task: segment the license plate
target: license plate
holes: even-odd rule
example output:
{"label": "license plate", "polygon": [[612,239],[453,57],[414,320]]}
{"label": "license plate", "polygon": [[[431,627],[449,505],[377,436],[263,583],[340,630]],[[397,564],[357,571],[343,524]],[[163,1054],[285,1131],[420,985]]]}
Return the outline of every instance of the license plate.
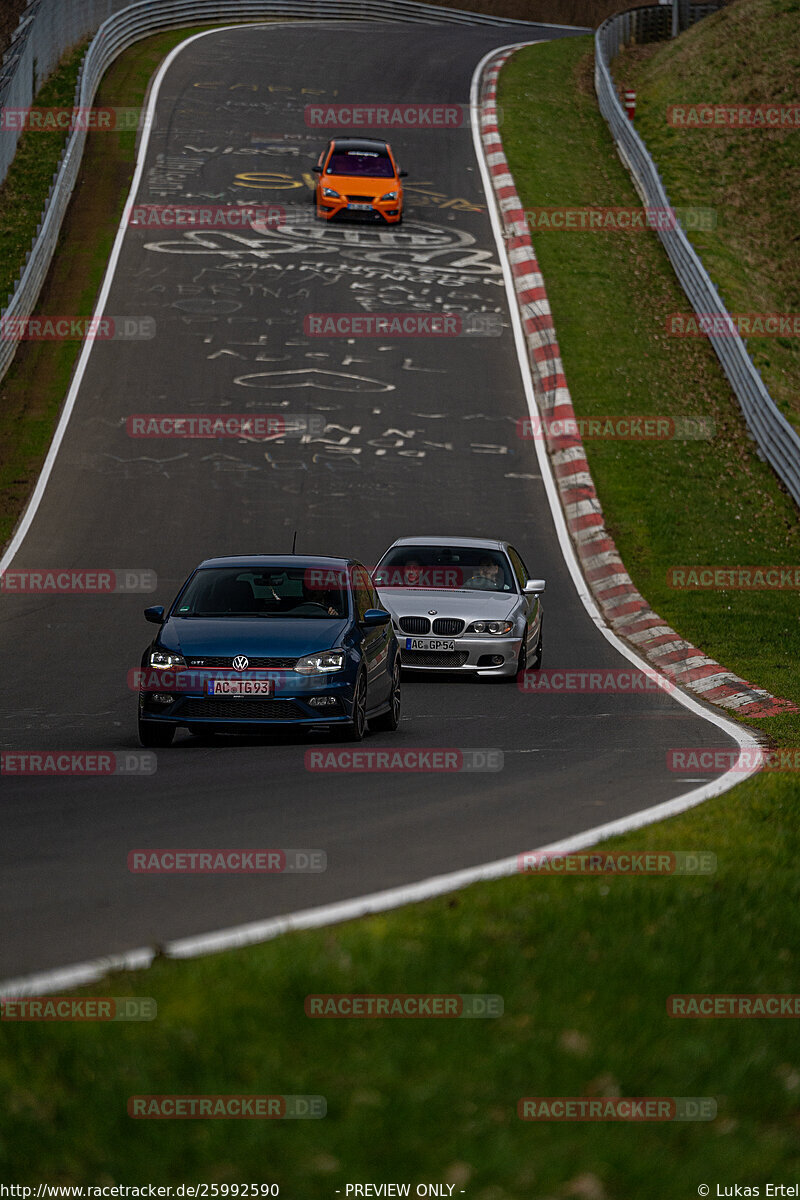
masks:
{"label": "license plate", "polygon": [[365,203],[348,203],[347,208],[350,209],[360,210],[371,209],[371,204]]}
{"label": "license plate", "polygon": [[271,696],[274,691],[274,682],[270,680],[263,681],[251,680],[233,680],[216,679],[207,681],[207,694],[211,696]]}
{"label": "license plate", "polygon": [[455,652],[455,643],[453,639],[426,638],[420,637],[416,638],[406,637],[406,650],[419,650],[439,652]]}

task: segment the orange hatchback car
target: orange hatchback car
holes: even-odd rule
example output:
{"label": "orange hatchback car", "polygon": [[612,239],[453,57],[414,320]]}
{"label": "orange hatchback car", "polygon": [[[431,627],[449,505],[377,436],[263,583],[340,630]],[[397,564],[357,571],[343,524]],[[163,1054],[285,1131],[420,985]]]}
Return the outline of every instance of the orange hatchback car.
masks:
{"label": "orange hatchback car", "polygon": [[335,217],[354,218],[365,218],[390,224],[400,224],[403,217],[403,191],[400,179],[408,173],[399,169],[389,145],[384,140],[344,137],[331,140],[313,170],[319,176],[315,191],[316,215],[328,221]]}

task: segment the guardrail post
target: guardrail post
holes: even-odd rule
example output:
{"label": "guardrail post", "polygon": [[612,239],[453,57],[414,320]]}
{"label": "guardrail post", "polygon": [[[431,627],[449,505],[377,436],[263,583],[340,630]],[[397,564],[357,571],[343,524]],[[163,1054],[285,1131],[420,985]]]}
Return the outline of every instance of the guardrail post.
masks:
{"label": "guardrail post", "polygon": [[[722,298],[688,239],[679,222],[674,227],[657,230],[657,234],[691,306],[698,316],[711,315],[722,319],[724,333],[709,330],[707,336],[735,395],[744,418],[755,439],[758,448],[800,507],[800,436],[776,405],[748,353],[746,344],[735,329],[730,332],[731,316]],[[602,23],[595,34],[595,84],[599,108],[608,124],[620,157],[630,172],[643,204],[654,209],[670,209],[670,202],[656,166],[623,109],[609,69],[609,62],[630,39],[633,14],[629,12],[614,15]],[[689,6],[688,0],[673,0],[673,34],[676,21],[695,21],[717,10],[718,4]],[[667,24],[662,27],[666,37]]]}

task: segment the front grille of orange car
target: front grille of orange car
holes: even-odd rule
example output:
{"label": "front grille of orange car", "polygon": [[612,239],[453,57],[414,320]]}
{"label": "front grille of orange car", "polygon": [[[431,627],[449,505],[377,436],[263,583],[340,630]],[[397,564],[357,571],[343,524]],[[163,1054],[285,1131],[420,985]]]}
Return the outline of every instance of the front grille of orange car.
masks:
{"label": "front grille of orange car", "polygon": [[375,197],[368,195],[347,195],[346,199],[351,202],[364,203],[372,203]]}

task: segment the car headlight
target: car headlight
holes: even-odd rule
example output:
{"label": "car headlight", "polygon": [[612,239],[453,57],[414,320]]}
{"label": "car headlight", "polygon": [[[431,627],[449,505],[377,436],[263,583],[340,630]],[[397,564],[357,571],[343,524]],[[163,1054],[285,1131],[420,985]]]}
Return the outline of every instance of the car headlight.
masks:
{"label": "car headlight", "polygon": [[503,636],[510,634],[514,628],[514,623],[511,621],[476,621],[468,626],[467,633],[472,633],[480,635]]}
{"label": "car headlight", "polygon": [[398,196],[398,191],[391,191],[380,197],[381,201],[388,201],[397,200]]}
{"label": "car headlight", "polygon": [[172,670],[186,667],[186,662],[183,656],[175,653],[164,650],[152,650],[150,654],[149,661],[150,667],[159,670]]}
{"label": "car headlight", "polygon": [[294,670],[300,674],[307,675],[324,674],[341,670],[344,666],[345,656],[344,652],[339,650],[329,650],[320,653],[307,656],[299,659],[295,665]]}
{"label": "car headlight", "polygon": [[323,187],[322,192],[324,197],[339,199],[341,198],[340,194],[334,189],[327,187]]}

